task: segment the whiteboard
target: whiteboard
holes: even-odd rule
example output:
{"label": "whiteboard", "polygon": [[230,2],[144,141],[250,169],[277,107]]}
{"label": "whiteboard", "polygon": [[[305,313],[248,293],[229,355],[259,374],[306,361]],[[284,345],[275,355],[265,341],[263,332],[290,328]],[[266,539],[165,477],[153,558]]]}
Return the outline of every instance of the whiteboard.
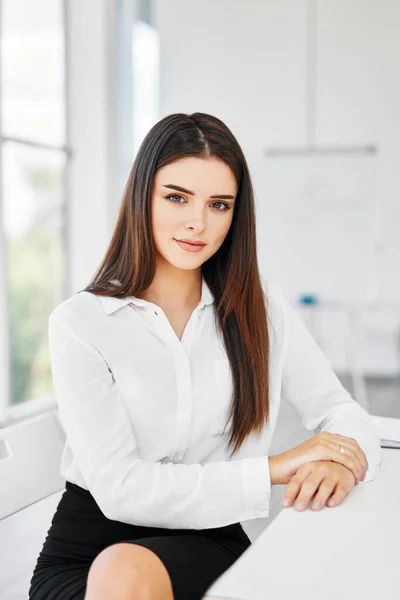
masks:
{"label": "whiteboard", "polygon": [[279,282],[289,298],[295,300],[300,294],[313,293],[321,299],[340,301],[374,299],[379,296],[379,268],[377,250],[381,235],[379,205],[376,188],[377,174],[377,154],[359,151],[355,153],[330,154],[318,153],[299,153],[266,157],[257,195],[257,237],[258,251],[261,261]]}

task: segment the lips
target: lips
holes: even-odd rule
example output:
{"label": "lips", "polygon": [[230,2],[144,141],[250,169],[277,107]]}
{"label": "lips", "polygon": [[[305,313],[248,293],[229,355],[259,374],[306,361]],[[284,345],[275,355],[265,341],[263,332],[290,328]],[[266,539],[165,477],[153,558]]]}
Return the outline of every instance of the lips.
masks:
{"label": "lips", "polygon": [[197,252],[201,250],[205,247],[205,244],[193,244],[175,239],[176,243],[183,249],[192,252]]}
{"label": "lips", "polygon": [[177,239],[176,241],[189,244],[198,246],[199,245],[205,245],[205,243],[201,242],[192,241],[184,239]]}

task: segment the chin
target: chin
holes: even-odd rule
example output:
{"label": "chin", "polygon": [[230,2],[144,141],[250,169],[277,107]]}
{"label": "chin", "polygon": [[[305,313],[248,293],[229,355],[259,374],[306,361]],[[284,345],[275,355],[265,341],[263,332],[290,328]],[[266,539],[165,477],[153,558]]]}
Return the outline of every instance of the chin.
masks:
{"label": "chin", "polygon": [[171,259],[170,264],[181,270],[186,270],[190,271],[198,268],[202,265],[204,261],[199,261],[189,260],[184,262],[182,261],[172,261]]}
{"label": "chin", "polygon": [[178,259],[175,255],[171,255],[167,254],[160,255],[162,260],[168,263],[178,269],[187,270],[192,270],[200,267],[204,263],[206,259],[202,258],[201,260],[196,254],[190,255],[184,258],[180,257]]}

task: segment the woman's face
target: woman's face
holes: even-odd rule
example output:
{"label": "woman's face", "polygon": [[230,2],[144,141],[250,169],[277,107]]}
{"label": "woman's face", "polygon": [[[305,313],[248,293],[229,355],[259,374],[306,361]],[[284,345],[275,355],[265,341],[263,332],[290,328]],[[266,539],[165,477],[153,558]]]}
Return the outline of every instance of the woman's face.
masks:
{"label": "woman's face", "polygon": [[[158,170],[155,175],[152,197],[152,220],[153,234],[157,252],[162,257],[177,268],[189,270],[198,268],[220,248],[228,232],[232,221],[237,188],[235,176],[227,164],[216,158],[184,157]],[[207,244],[198,252],[192,252],[183,248],[175,241],[183,239],[201,241]]]}

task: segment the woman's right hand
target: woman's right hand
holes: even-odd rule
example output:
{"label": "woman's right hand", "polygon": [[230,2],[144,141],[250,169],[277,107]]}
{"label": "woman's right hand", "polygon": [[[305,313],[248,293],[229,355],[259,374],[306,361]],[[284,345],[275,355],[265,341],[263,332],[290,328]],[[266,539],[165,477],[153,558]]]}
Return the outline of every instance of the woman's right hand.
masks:
{"label": "woman's right hand", "polygon": [[[272,484],[287,484],[300,467],[307,463],[317,461],[332,461],[343,465],[353,472],[357,484],[365,478],[366,471],[368,467],[368,463],[364,452],[355,439],[337,434],[323,431],[294,448],[278,455],[269,457],[270,472]],[[344,448],[344,453],[339,452],[339,445]]]}

